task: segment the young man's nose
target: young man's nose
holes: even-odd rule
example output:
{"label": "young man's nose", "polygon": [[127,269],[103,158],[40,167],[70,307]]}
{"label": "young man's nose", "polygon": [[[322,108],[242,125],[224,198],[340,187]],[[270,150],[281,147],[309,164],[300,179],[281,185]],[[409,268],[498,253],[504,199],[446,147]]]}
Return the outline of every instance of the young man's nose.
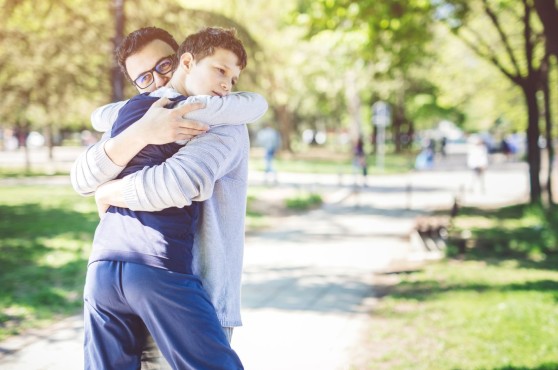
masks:
{"label": "young man's nose", "polygon": [[221,84],[221,88],[226,92],[230,92],[231,88],[231,84],[227,82],[222,82]]}

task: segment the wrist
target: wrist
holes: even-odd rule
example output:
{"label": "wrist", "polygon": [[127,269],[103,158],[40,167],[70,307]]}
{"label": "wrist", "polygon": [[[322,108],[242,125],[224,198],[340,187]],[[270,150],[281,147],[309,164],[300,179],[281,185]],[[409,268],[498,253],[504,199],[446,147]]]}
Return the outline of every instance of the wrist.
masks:
{"label": "wrist", "polygon": [[113,163],[119,166],[123,167],[147,145],[145,135],[141,135],[141,132],[137,132],[133,125],[128,128],[118,135],[106,141],[104,148],[106,154]]}
{"label": "wrist", "polygon": [[152,144],[149,139],[150,135],[143,130],[144,124],[144,116],[137,121],[121,133],[125,137],[127,141],[136,143],[140,150],[147,145]]}
{"label": "wrist", "polygon": [[96,189],[95,194],[95,199],[97,204],[104,204],[108,203],[106,201],[106,190],[105,192],[106,187],[106,183],[101,185]]}

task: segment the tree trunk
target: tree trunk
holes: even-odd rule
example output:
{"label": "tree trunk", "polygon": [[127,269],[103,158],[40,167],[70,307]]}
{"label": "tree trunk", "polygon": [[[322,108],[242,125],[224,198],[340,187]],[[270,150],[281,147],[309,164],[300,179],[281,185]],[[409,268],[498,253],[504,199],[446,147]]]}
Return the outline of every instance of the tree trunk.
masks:
{"label": "tree trunk", "polygon": [[537,104],[536,95],[537,89],[535,83],[528,81],[522,86],[526,101],[528,110],[527,144],[527,154],[529,166],[530,196],[530,204],[540,203],[541,199],[541,188],[539,174],[540,176],[541,157],[538,143],[540,134],[539,123],[539,109]]}
{"label": "tree trunk", "polygon": [[22,123],[24,124],[19,123],[18,126],[19,135],[18,139],[20,147],[23,147],[24,151],[25,165],[24,169],[26,173],[31,173],[31,160],[29,148],[27,144],[27,140],[29,135],[29,123]]}
{"label": "tree trunk", "polygon": [[395,153],[401,153],[402,149],[401,141],[402,127],[405,121],[404,108],[403,106],[398,104],[394,109],[392,135],[393,133],[393,138],[395,146]]}
{"label": "tree trunk", "polygon": [[50,162],[53,162],[54,157],[53,152],[54,143],[53,142],[53,132],[52,125],[53,124],[49,123],[45,126],[44,134],[46,145],[48,149],[48,158]]}
{"label": "tree trunk", "polygon": [[[125,19],[124,10],[124,0],[112,0],[112,6],[114,14],[115,26],[115,35],[113,39],[114,49],[122,42]],[[113,59],[111,72],[112,90],[112,101],[119,101],[124,100],[124,77],[114,55]]]}
{"label": "tree trunk", "polygon": [[537,13],[540,19],[543,24],[547,45],[547,50],[558,58],[558,8],[555,1],[551,0],[534,0],[534,6]]}
{"label": "tree trunk", "polygon": [[362,134],[361,109],[361,100],[358,91],[356,87],[356,73],[350,69],[347,73],[345,77],[346,80],[345,97],[347,103],[347,107],[350,119],[351,120],[350,131],[351,140],[356,141]]}
{"label": "tree trunk", "polygon": [[292,152],[291,142],[290,138],[290,134],[294,131],[294,123],[292,115],[288,110],[287,105],[278,105],[273,107],[274,114],[278,123],[278,129],[280,133],[282,142],[282,149]]}
{"label": "tree trunk", "polygon": [[547,143],[548,162],[547,177],[547,182],[546,184],[549,204],[550,206],[554,205],[554,202],[552,190],[552,175],[554,152],[552,131],[551,100],[551,95],[549,85],[549,61],[547,57],[541,67],[542,77],[542,88],[544,103],[545,134]]}

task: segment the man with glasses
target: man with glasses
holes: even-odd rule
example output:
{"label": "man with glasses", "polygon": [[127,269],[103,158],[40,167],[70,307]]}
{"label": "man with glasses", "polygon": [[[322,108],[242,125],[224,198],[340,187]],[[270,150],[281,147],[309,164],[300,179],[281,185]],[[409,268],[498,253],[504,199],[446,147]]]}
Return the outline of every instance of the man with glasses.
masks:
{"label": "man with glasses", "polygon": [[[130,183],[125,181],[124,188],[116,191],[125,207],[129,204],[136,210],[154,211],[164,207],[181,206],[186,202],[208,200],[202,203],[202,215],[196,234],[194,246],[194,272],[201,278],[215,308],[220,322],[230,340],[232,327],[241,325],[240,316],[240,284],[244,231],[243,225],[245,204],[232,204],[230,187],[235,181],[239,168],[233,168],[226,157],[192,158],[191,153],[199,153],[213,139],[212,144],[226,146],[232,143],[214,143],[219,137],[213,136],[201,141],[193,140],[164,164],[146,169]],[[209,122],[206,110],[212,111],[214,122],[224,122],[235,119],[232,123],[248,122],[246,111],[261,109],[261,100],[231,93],[227,98],[219,98],[221,105],[212,110],[213,100],[205,99],[206,109],[193,111],[193,107],[186,105],[171,110],[162,108],[169,100],[163,98],[152,106],[145,116],[115,137],[101,142],[92,147],[77,160],[72,171],[72,184],[80,194],[107,193],[114,183],[102,184],[114,179],[132,157],[147,144],[161,144],[184,139],[206,131],[207,125],[185,120],[181,116]],[[152,91],[168,82],[174,68],[172,42],[137,31],[133,43],[124,41],[117,54],[121,67],[140,92]],[[118,105],[123,102],[95,111],[92,117],[96,128],[107,130],[118,113]],[[159,174],[166,168],[179,169],[181,176],[192,176],[186,183],[170,184]],[[242,168],[247,162],[248,146],[234,144],[232,149],[236,154],[240,149],[244,158]],[[194,175],[201,167],[219,169],[207,177],[201,178]],[[221,230],[219,223],[224,219],[237,223],[237,227]],[[154,182],[147,187],[143,179],[150,177]]]}
{"label": "man with glasses", "polygon": [[157,76],[164,76],[174,71],[176,62],[176,55],[173,54],[165,57],[158,61],[154,68],[139,75],[133,82],[140,91],[146,89],[154,83],[155,79],[154,72],[157,72]]}

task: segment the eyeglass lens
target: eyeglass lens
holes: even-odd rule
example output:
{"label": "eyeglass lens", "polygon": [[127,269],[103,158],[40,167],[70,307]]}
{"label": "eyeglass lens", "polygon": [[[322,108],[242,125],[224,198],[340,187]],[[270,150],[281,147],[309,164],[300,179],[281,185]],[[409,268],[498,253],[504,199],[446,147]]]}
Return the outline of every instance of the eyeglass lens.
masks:
{"label": "eyeglass lens", "polygon": [[172,58],[168,57],[160,61],[155,67],[152,71],[148,71],[141,75],[134,81],[139,88],[145,88],[149,86],[153,83],[154,79],[153,70],[162,75],[169,73],[173,68],[174,63]]}

